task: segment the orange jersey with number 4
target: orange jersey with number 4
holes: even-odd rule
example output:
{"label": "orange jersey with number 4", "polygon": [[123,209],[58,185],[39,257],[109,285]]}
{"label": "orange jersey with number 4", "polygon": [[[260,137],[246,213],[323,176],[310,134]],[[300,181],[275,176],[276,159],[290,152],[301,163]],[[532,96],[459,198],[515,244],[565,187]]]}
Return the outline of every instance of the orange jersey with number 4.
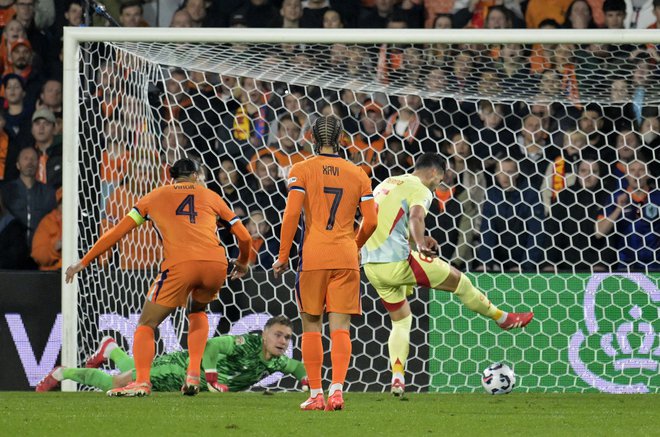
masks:
{"label": "orange jersey with number 4", "polygon": [[139,225],[146,220],[151,220],[161,239],[164,249],[164,261],[160,269],[164,270],[180,262],[198,260],[218,261],[227,263],[224,247],[220,243],[216,235],[217,218],[231,226],[240,220],[218,194],[198,184],[184,182],[159,187],[140,199],[129,214]]}
{"label": "orange jersey with number 4", "polygon": [[356,214],[361,202],[373,199],[370,180],[361,168],[337,155],[322,154],[294,165],[289,173],[288,186],[291,191],[298,191],[304,193],[303,209],[304,215],[302,248],[300,254],[299,269],[303,271],[334,269],[351,269],[358,270],[358,250],[354,227]]}

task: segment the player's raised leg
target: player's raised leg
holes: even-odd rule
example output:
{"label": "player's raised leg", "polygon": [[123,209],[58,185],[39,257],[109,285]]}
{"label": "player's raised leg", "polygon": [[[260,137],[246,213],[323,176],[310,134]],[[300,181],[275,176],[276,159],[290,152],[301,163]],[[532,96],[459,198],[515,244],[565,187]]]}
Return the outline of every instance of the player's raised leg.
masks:
{"label": "player's raised leg", "polygon": [[109,358],[114,364],[121,372],[126,372],[135,369],[135,364],[133,358],[128,355],[121,347],[116,347],[108,354]]}
{"label": "player's raised leg", "polygon": [[101,340],[97,349],[92,356],[87,359],[85,365],[86,368],[98,368],[107,362],[110,357],[110,353],[116,348],[118,347],[117,343],[113,338],[109,336],[104,336]]}
{"label": "player's raised leg", "polygon": [[[525,327],[533,318],[533,312],[510,313],[502,311],[496,306],[480,291],[473,285],[466,275],[462,273],[452,266],[450,272],[446,279],[441,283],[433,288],[454,293],[466,307],[480,314],[493,319],[497,323],[499,327],[506,330]],[[434,264],[443,263],[447,263],[437,258]]]}
{"label": "player's raised leg", "polygon": [[527,325],[533,318],[533,312],[509,313],[503,311],[496,306],[480,291],[473,285],[467,276],[438,257],[429,258],[413,250],[408,259],[410,274],[409,279],[417,285],[450,292],[456,295],[466,307],[473,311],[492,319],[503,329],[521,328]]}
{"label": "player's raised leg", "polygon": [[122,349],[112,337],[107,336],[102,338],[97,349],[94,354],[87,359],[86,364],[86,368],[98,368],[109,361],[112,361],[117,368],[122,372],[126,372],[135,368],[134,360]]}

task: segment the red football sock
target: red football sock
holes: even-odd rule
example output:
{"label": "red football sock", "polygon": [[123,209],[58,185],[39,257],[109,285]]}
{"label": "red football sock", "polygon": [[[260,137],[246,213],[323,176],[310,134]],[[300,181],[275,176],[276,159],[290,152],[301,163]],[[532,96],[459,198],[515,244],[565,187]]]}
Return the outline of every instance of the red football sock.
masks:
{"label": "red football sock", "polygon": [[331,347],[332,375],[332,384],[343,384],[345,380],[351,357],[352,347],[349,330],[336,330],[331,333],[332,346]]}
{"label": "red football sock", "polygon": [[141,383],[150,382],[150,369],[155,353],[154,331],[151,327],[144,325],[139,325],[135,331],[134,336],[134,343],[133,347],[134,363],[136,371],[136,382]]}
{"label": "red football sock", "polygon": [[303,362],[308,376],[310,389],[322,389],[322,380],[321,373],[323,362],[323,357],[324,353],[321,336],[321,332],[304,332],[302,336],[302,342],[301,346]]}
{"label": "red football sock", "polygon": [[189,363],[187,373],[192,376],[199,376],[200,372],[201,362],[205,348],[209,330],[208,318],[205,312],[196,312],[188,315],[189,324],[188,341]]}

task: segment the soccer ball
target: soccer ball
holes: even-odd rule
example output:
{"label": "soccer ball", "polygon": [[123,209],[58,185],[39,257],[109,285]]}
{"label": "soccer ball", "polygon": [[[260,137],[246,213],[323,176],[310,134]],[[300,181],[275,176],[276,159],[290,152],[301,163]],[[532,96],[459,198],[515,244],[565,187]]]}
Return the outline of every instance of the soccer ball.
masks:
{"label": "soccer ball", "polygon": [[482,384],[485,390],[490,394],[496,395],[503,394],[507,394],[511,392],[515,386],[516,380],[514,372],[508,365],[501,363],[493,363],[484,370],[482,374]]}

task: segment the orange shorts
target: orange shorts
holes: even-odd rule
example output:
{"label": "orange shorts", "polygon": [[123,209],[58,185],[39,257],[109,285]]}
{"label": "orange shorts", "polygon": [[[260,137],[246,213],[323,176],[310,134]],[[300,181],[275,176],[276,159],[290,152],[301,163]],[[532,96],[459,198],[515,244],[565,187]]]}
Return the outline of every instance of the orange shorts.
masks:
{"label": "orange shorts", "polygon": [[361,315],[360,286],[360,270],[338,269],[336,270],[315,270],[298,272],[295,285],[296,295],[299,311],[314,315],[322,315],[324,311],[345,314]]}
{"label": "orange shorts", "polygon": [[183,307],[187,306],[188,296],[192,293],[193,300],[202,303],[208,303],[215,299],[226,279],[228,267],[226,263],[215,261],[190,261],[177,264],[161,272],[149,289],[147,296],[148,301],[167,307]]}

